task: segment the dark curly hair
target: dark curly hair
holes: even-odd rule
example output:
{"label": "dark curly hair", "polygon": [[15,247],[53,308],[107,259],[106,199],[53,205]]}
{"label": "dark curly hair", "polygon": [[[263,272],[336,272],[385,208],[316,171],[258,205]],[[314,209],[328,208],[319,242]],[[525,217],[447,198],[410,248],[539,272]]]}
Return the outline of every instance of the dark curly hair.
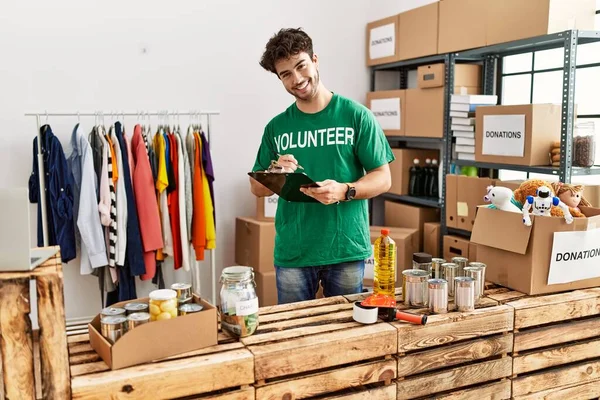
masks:
{"label": "dark curly hair", "polygon": [[313,50],[312,39],[300,28],[286,28],[281,30],[270,39],[260,61],[260,65],[266,70],[278,75],[275,68],[275,63],[282,59],[286,59],[301,52],[306,52],[312,60],[313,54]]}

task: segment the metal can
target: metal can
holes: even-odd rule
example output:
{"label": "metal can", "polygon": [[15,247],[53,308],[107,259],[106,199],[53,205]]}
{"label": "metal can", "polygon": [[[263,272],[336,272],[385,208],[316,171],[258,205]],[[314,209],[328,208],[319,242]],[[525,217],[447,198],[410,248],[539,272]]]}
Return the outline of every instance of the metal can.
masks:
{"label": "metal can", "polygon": [[450,261],[458,266],[457,276],[464,276],[464,272],[463,271],[466,266],[468,266],[469,261],[468,258],[464,257],[453,257]]}
{"label": "metal can", "polygon": [[116,307],[106,307],[108,308],[104,308],[101,312],[101,317],[116,316],[126,316],[126,311],[124,308]]}
{"label": "metal can", "polygon": [[192,285],[187,283],[175,283],[171,285],[171,289],[177,293],[177,299],[179,305],[184,304],[191,303],[192,299]]}
{"label": "metal can", "polygon": [[448,312],[448,282],[443,279],[428,279],[428,294],[429,310],[434,313],[438,313],[439,314]]}
{"label": "metal can", "polygon": [[471,267],[475,267],[481,269],[481,279],[479,283],[480,287],[480,291],[482,295],[483,296],[485,292],[485,288],[486,270],[487,266],[485,263],[479,262],[470,262],[469,265]]}
{"label": "metal can", "polygon": [[199,312],[203,309],[203,306],[199,304],[195,303],[191,303],[187,304],[184,304],[179,307],[179,315],[182,316]]}
{"label": "metal can", "polygon": [[134,313],[130,314],[127,318],[128,322],[128,330],[131,330],[137,327],[146,323],[150,322],[150,314],[147,312],[136,312],[138,313]]}
{"label": "metal can", "polygon": [[126,311],[126,315],[130,315],[134,313],[146,312],[147,313],[149,308],[148,304],[144,303],[134,302],[129,303],[125,304],[124,308]]}
{"label": "metal can", "polygon": [[475,281],[474,288],[474,297],[476,304],[480,300],[483,295],[483,289],[482,291],[483,285],[483,271],[480,267],[469,266],[464,268],[464,275],[471,278]]}
{"label": "metal can", "polygon": [[449,296],[455,296],[455,279],[458,275],[458,266],[453,263],[443,263],[441,267],[442,267],[442,279],[445,279],[448,283],[448,292]]}
{"label": "metal can", "polygon": [[435,279],[443,279],[442,274],[442,267],[441,269],[442,264],[446,263],[447,262],[445,259],[441,258],[432,258],[432,278]]}
{"label": "metal can", "polygon": [[428,299],[428,289],[427,282],[430,274],[427,271],[418,269],[410,269],[402,271],[403,277],[403,299],[405,304],[412,307],[427,307]]}
{"label": "metal can", "polygon": [[106,316],[101,319],[101,334],[109,343],[113,344],[126,333],[127,327],[127,318],[123,316]]}
{"label": "metal can", "polygon": [[467,311],[473,311],[475,308],[475,282],[473,278],[469,277],[455,277],[455,303],[458,311],[464,312]]}

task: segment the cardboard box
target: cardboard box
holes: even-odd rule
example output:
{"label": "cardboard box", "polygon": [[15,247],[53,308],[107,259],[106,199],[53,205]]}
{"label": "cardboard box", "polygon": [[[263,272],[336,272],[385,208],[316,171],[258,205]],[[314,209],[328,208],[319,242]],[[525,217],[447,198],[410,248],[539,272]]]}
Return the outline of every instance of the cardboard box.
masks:
{"label": "cardboard box", "polygon": [[424,224],[424,252],[430,254],[434,257],[438,258],[441,256],[440,251],[440,242],[441,238],[440,233],[441,224],[438,222],[429,222]]}
{"label": "cardboard box", "polygon": [[438,166],[440,161],[439,150],[406,149],[394,149],[391,150],[396,158],[395,161],[390,164],[390,170],[392,183],[388,192],[391,193],[401,195],[405,195],[409,194],[410,175],[409,171],[413,164],[415,158],[419,159],[421,166],[424,166],[426,158],[438,160]]}
{"label": "cardboard box", "polygon": [[495,106],[481,106],[476,108],[475,161],[484,162],[517,165],[536,166],[549,165],[548,153],[554,141],[560,140],[561,114],[561,106],[550,104],[529,104],[527,105]]}
{"label": "cardboard box", "polygon": [[486,0],[486,39],[487,45],[491,45],[506,42],[574,29],[585,30],[594,30],[594,25],[596,6],[595,0],[505,0]]}
{"label": "cardboard box", "polygon": [[[150,362],[183,353],[217,345],[217,309],[213,306],[194,295],[194,301],[205,307],[202,311],[168,320],[148,322],[128,332],[111,345],[101,334],[100,314],[96,316],[88,326],[90,345],[101,357],[111,370],[121,369],[126,367]],[[123,306],[131,301],[127,301],[114,304],[115,307]],[[148,303],[149,298],[142,298],[135,301]]]}
{"label": "cardboard box", "polygon": [[424,224],[427,222],[437,222],[440,220],[439,213],[439,209],[427,207],[419,207],[395,202],[385,201],[384,212],[384,225],[391,227],[395,227],[415,229],[419,231],[418,236],[418,248],[420,252],[423,247],[424,239],[423,241]]}
{"label": "cardboard box", "polygon": [[458,236],[449,235],[445,235],[443,239],[443,246],[444,248],[443,257],[447,262],[451,262],[452,257],[464,257],[469,258],[469,240]]}
{"label": "cardboard box", "polygon": [[276,213],[279,196],[275,194],[269,197],[257,197],[257,206],[256,219],[260,221],[274,221]]}
{"label": "cardboard box", "polygon": [[436,88],[420,89],[418,88],[406,90],[406,115],[405,136],[442,138],[444,133],[444,87],[438,87]]}
{"label": "cardboard box", "polygon": [[473,242],[469,242],[469,260],[475,262],[479,262],[477,251],[477,244]]}
{"label": "cardboard box", "polygon": [[398,38],[399,22],[399,16],[395,15],[379,20],[371,22],[367,24],[366,33],[367,40],[366,45],[366,54],[367,66],[382,64],[399,61],[399,42]]}
{"label": "cardboard box", "polygon": [[270,306],[278,304],[278,299],[276,281],[276,271],[271,271],[269,272],[255,272],[256,291],[259,301],[259,307]]}
{"label": "cardboard box", "polygon": [[[579,248],[587,246],[585,236],[590,235],[597,235],[600,224],[600,209],[590,208],[580,208],[589,218],[576,218],[572,224],[567,224],[562,217],[531,216],[532,226],[528,227],[523,224],[521,214],[481,207],[477,216],[471,239],[477,246],[478,261],[487,264],[486,280],[531,295],[565,291],[600,286],[600,277],[578,280],[572,282],[547,285],[551,263],[561,261],[560,267],[578,274],[584,263],[594,262],[593,269],[597,270],[598,260],[600,252],[593,252],[597,257],[583,257],[584,253],[597,248],[598,242],[590,244],[589,248]],[[577,240],[554,240],[555,232],[578,232]],[[563,262],[561,255],[566,253],[557,251],[567,244],[569,247],[568,252],[574,255],[575,264]],[[553,261],[553,247],[556,247],[557,255]]]}
{"label": "cardboard box", "polygon": [[[442,0],[439,5],[438,54],[454,52],[474,48],[481,47],[486,45],[486,18],[482,18],[486,13],[486,6],[489,0]],[[503,1],[494,0],[502,5]]]}
{"label": "cardboard box", "polygon": [[[453,228],[458,228],[458,211],[457,200],[458,180],[458,176],[453,174],[447,174],[446,177],[445,193],[446,219],[446,226]],[[465,214],[463,210],[461,210],[461,214]]]}
{"label": "cardboard box", "polygon": [[600,208],[600,185],[584,185],[584,189],[583,196],[592,206],[593,207]]}
{"label": "cardboard box", "polygon": [[258,221],[257,219],[248,217],[236,217],[235,248],[235,262],[240,265],[253,267],[255,272],[267,272],[274,271],[274,251],[275,229],[274,222]]}
{"label": "cardboard box", "polygon": [[372,111],[384,132],[385,136],[403,136],[405,131],[406,90],[389,90],[387,91],[377,91],[367,93],[367,102],[366,106]]}
{"label": "cardboard box", "polygon": [[474,224],[478,206],[486,204],[483,199],[487,192],[487,187],[495,184],[493,179],[487,178],[472,177],[463,175],[457,176],[457,194],[456,203],[458,221],[458,228],[471,232]]}
{"label": "cardboard box", "polygon": [[[372,246],[381,234],[381,229],[384,228],[390,229],[390,238],[395,241],[397,250],[396,254],[397,266],[396,282],[398,285],[399,275],[401,279],[400,271],[412,268],[412,255],[417,252],[419,252],[419,231],[416,229],[392,227],[370,226],[370,233],[371,242]],[[373,256],[367,260],[365,267],[365,279],[373,279],[374,258]]]}
{"label": "cardboard box", "polygon": [[520,187],[520,185],[525,181],[523,180],[509,180],[505,181],[499,180],[495,180],[494,185],[495,186],[499,186],[506,187],[513,191],[513,192]]}
{"label": "cardboard box", "polygon": [[399,29],[398,33],[399,49],[399,59],[402,60],[427,56],[437,54],[438,40],[438,2],[412,9],[399,14]]}
{"label": "cardboard box", "polygon": [[[464,86],[468,92],[464,94],[477,94],[469,91],[476,91],[481,89],[482,69],[481,65],[471,64],[455,64],[454,93],[460,93],[460,88]],[[437,63],[418,67],[417,72],[417,84],[418,88],[424,88],[445,87],[445,63]]]}

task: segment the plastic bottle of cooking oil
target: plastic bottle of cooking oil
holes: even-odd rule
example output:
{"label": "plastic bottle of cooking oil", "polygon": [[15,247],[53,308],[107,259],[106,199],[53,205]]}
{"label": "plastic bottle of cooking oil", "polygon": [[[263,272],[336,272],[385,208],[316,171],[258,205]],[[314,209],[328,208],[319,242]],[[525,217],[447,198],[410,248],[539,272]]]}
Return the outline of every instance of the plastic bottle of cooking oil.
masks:
{"label": "plastic bottle of cooking oil", "polygon": [[381,229],[381,236],[376,239],[374,246],[374,294],[394,296],[395,292],[396,264],[396,244],[389,236],[389,229]]}

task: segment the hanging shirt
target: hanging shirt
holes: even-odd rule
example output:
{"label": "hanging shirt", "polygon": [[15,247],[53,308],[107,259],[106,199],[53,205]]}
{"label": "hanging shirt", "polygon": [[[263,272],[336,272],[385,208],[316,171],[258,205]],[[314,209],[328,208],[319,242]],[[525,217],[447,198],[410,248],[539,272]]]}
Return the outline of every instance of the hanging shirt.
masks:
{"label": "hanging shirt", "polygon": [[186,183],[185,169],[185,165],[188,165],[184,156],[184,152],[180,136],[178,133],[173,135],[176,144],[178,156],[178,198],[179,220],[179,231],[182,255],[182,266],[185,271],[190,271],[190,266],[189,261],[190,247],[188,237],[188,233],[185,210],[186,192],[185,181]]}
{"label": "hanging shirt", "polygon": [[125,189],[125,177],[122,152],[126,154],[126,149],[120,145],[115,133],[115,126],[111,126],[109,135],[114,151],[115,159],[113,159],[113,179],[114,181],[115,171],[114,166],[117,165],[118,177],[116,184],[116,201],[117,223],[117,233],[118,231],[116,246],[116,264],[122,267],[125,263],[125,254],[127,245],[128,235],[127,227],[128,219],[128,208],[127,193]]}
{"label": "hanging shirt", "polygon": [[168,186],[168,179],[166,171],[166,154],[164,137],[161,133],[157,133],[154,138],[155,150],[157,154],[158,160],[157,180],[155,186],[158,192],[159,203],[159,207],[161,218],[161,223],[163,238],[163,248],[161,252],[157,253],[157,259],[161,260],[164,259],[164,255],[172,255],[173,253],[172,235],[168,210],[167,194],[166,190]]}
{"label": "hanging shirt", "polygon": [[208,184],[213,208],[213,221],[216,221],[215,200],[213,184],[215,178],[212,161],[210,149],[209,144],[203,132],[200,133],[202,145],[202,163],[204,172],[208,180]]}
{"label": "hanging shirt", "polygon": [[[76,257],[75,234],[73,216],[73,178],[65,157],[62,146],[59,140],[53,133],[49,125],[45,125],[40,128],[45,176],[48,240],[48,245],[59,245],[63,262],[67,263]],[[33,141],[33,170],[29,180],[29,197],[31,203],[38,203],[38,246],[44,246],[43,230],[42,223],[41,196],[39,184],[38,149],[37,136]]]}
{"label": "hanging shirt", "polygon": [[192,242],[196,255],[196,260],[200,261],[204,259],[204,251],[206,247],[206,227],[204,203],[204,194],[201,161],[201,143],[199,135],[195,133],[194,135],[195,145],[194,166],[193,185],[193,199],[194,205],[192,225]]}
{"label": "hanging shirt", "polygon": [[97,268],[108,264],[103,232],[99,214],[96,204],[97,178],[94,170],[92,149],[89,143],[83,135],[77,123],[73,131],[71,139],[72,152],[68,160],[74,179],[74,214],[76,233],[80,238],[80,273],[84,275],[91,274],[93,268]]}
{"label": "hanging shirt", "polygon": [[172,133],[167,135],[170,147],[170,153],[171,169],[173,177],[169,177],[169,185],[172,189],[168,196],[170,220],[171,224],[171,229],[173,236],[173,247],[174,269],[180,269],[182,266],[182,252],[180,230],[179,200],[178,163],[178,159],[177,144],[174,136]]}
{"label": "hanging shirt", "polygon": [[144,261],[146,273],[141,276],[141,280],[150,280],[155,276],[156,268],[156,264],[155,251],[162,248],[163,244],[159,211],[151,168],[144,138],[141,134],[141,127],[137,124],[134,129],[134,133],[131,141],[134,164],[134,171],[133,173],[135,198],[139,219],[140,230],[144,253]]}
{"label": "hanging shirt", "polygon": [[[214,215],[214,210],[209,187],[209,181],[206,174],[202,164],[201,163],[201,168],[203,191],[204,203],[204,215],[206,231],[206,249],[214,249],[216,246],[216,237]],[[201,139],[201,154],[204,154],[204,143]]]}

